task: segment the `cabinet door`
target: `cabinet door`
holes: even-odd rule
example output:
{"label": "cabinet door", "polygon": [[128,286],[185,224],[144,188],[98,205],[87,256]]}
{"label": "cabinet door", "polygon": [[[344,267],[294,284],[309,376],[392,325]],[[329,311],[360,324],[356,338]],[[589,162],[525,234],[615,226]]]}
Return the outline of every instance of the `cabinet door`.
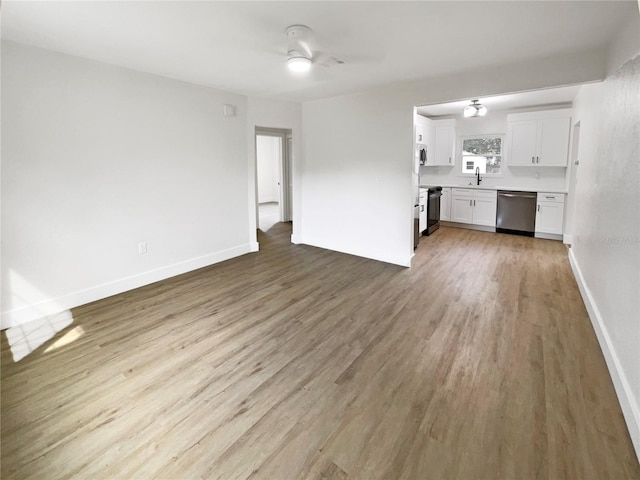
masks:
{"label": "cabinet door", "polygon": [[427,193],[420,193],[419,198],[420,211],[419,218],[419,230],[421,234],[427,227]]}
{"label": "cabinet door", "polygon": [[509,122],[508,132],[509,151],[508,166],[531,166],[535,164],[537,137],[537,120],[524,120],[520,121]]}
{"label": "cabinet door", "polygon": [[496,214],[497,200],[488,198],[474,198],[473,213],[473,223],[476,225],[481,225],[495,227],[496,225]]}
{"label": "cabinet door", "polygon": [[461,197],[452,195],[451,200],[451,221],[461,223],[473,224],[473,212],[472,208],[473,199],[469,197]]}
{"label": "cabinet door", "polygon": [[415,126],[415,130],[416,136],[415,143],[426,143],[426,138],[424,132],[424,127],[420,124],[416,124]]}
{"label": "cabinet door", "polygon": [[546,202],[538,202],[535,223],[535,232],[539,233],[556,234],[561,235],[563,232],[563,225],[564,203]]}
{"label": "cabinet door", "polygon": [[545,166],[555,166],[566,167],[568,162],[568,158],[570,131],[570,118],[564,117],[565,118],[545,119],[539,121],[538,132],[538,145],[537,164]]}
{"label": "cabinet door", "polygon": [[444,221],[450,221],[451,201],[451,192],[450,188],[443,188],[442,193],[440,207],[440,219]]}
{"label": "cabinet door", "polygon": [[455,137],[455,127],[451,126],[439,126],[435,128],[435,165],[454,165]]}

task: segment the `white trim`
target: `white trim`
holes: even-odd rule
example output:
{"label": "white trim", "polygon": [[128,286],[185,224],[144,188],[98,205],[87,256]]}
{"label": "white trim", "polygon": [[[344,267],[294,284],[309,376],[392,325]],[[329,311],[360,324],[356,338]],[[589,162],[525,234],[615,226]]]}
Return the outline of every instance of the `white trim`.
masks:
{"label": "white trim", "polygon": [[572,245],[573,241],[572,240],[572,235],[566,234],[564,234],[563,237],[563,243],[568,245]]}
{"label": "white trim", "polygon": [[480,231],[495,233],[496,231],[496,227],[487,226],[455,222],[449,221],[445,221],[441,220],[440,223],[443,226],[458,228],[473,230]]}
{"label": "white trim", "polygon": [[535,232],[534,235],[535,238],[539,238],[543,239],[554,240],[562,241],[563,239],[563,235],[561,234],[556,234],[540,232]]}
{"label": "white trim", "polygon": [[360,244],[356,246],[346,245],[340,242],[335,242],[333,239],[319,238],[310,239],[305,237],[300,243],[337,252],[348,254],[369,259],[397,265],[404,267],[411,267],[411,254],[404,256],[389,256],[387,252],[365,248]]}
{"label": "white trim", "polygon": [[45,311],[48,315],[61,312],[98,300],[102,299],[188,272],[214,264],[251,252],[253,244],[245,244],[162,267],[74,292],[55,298],[51,298],[35,304],[20,307],[13,310],[2,312],[1,328],[4,329],[17,326],[42,317]]}
{"label": "white trim", "polygon": [[586,283],[574,254],[574,250],[569,248],[569,260],[586,308],[608,367],[627,427],[638,458],[640,458],[640,407],[632,392],[627,378],[619,360],[607,329],[606,324]]}
{"label": "white trim", "polygon": [[528,120],[536,120],[556,118],[560,118],[569,117],[573,116],[573,108],[562,108],[560,109],[555,109],[538,111],[528,112],[515,113],[511,113],[507,115],[507,122],[515,121]]}
{"label": "white trim", "polygon": [[301,244],[303,243],[300,237],[300,236],[292,234],[291,237],[291,242],[294,244]]}

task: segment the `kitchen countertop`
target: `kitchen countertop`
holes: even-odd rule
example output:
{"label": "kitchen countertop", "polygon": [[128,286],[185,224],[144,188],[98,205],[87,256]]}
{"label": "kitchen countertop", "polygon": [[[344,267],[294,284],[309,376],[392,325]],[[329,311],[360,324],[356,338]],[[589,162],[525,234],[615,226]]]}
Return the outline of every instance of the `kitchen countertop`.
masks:
{"label": "kitchen countertop", "polygon": [[[567,190],[536,188],[529,188],[497,186],[471,185],[459,184],[457,185],[447,184],[440,185],[444,188],[464,188],[468,189],[489,190],[495,190],[493,191],[502,190],[518,191],[533,192],[543,192],[550,193],[567,194]],[[428,185],[419,185],[420,188],[428,188],[429,186],[433,186],[433,184]]]}

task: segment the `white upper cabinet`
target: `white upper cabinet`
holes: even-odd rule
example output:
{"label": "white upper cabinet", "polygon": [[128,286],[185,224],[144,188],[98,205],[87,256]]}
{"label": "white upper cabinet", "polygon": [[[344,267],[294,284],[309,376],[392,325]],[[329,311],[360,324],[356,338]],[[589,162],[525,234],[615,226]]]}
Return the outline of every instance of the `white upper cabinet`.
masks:
{"label": "white upper cabinet", "polygon": [[420,155],[420,151],[424,149],[424,159],[420,161],[420,165],[434,165],[433,128],[431,125],[431,120],[416,114],[415,119],[415,135],[416,151],[418,156]]}
{"label": "white upper cabinet", "polygon": [[539,131],[539,163],[546,166],[557,166],[566,167],[568,163],[570,130],[570,116],[563,118],[554,118],[541,120],[538,127]]}
{"label": "white upper cabinet", "polygon": [[513,114],[508,115],[507,150],[508,166],[538,166],[567,167],[568,162],[571,117],[572,111],[569,109]]}
{"label": "white upper cabinet", "polygon": [[433,120],[416,114],[415,119],[416,145],[420,145],[417,149],[425,148],[426,154],[426,160],[420,164],[428,166],[436,166],[438,165],[451,166],[455,165],[455,147],[456,141],[455,120]]}
{"label": "white upper cabinet", "polygon": [[434,165],[454,166],[455,162],[455,147],[456,141],[455,120],[441,120],[437,121],[433,121],[435,144],[435,152]]}
{"label": "white upper cabinet", "polygon": [[508,129],[508,142],[510,146],[509,160],[508,164],[512,166],[526,166],[533,165],[535,161],[538,122],[534,120],[509,122]]}
{"label": "white upper cabinet", "polygon": [[415,142],[417,144],[422,144],[426,143],[426,137],[424,131],[424,126],[419,123],[416,123],[415,128],[416,135]]}

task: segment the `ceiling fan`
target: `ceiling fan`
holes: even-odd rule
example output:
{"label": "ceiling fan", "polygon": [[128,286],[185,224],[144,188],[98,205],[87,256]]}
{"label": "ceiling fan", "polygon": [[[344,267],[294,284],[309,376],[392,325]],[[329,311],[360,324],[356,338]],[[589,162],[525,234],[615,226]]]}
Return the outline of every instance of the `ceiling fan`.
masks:
{"label": "ceiling fan", "polygon": [[327,55],[321,52],[314,50],[314,41],[313,32],[311,28],[305,25],[290,25],[285,31],[288,38],[287,52],[289,69],[296,72],[304,72],[309,70],[313,64],[329,67],[336,65],[344,64],[346,62],[335,56]]}

